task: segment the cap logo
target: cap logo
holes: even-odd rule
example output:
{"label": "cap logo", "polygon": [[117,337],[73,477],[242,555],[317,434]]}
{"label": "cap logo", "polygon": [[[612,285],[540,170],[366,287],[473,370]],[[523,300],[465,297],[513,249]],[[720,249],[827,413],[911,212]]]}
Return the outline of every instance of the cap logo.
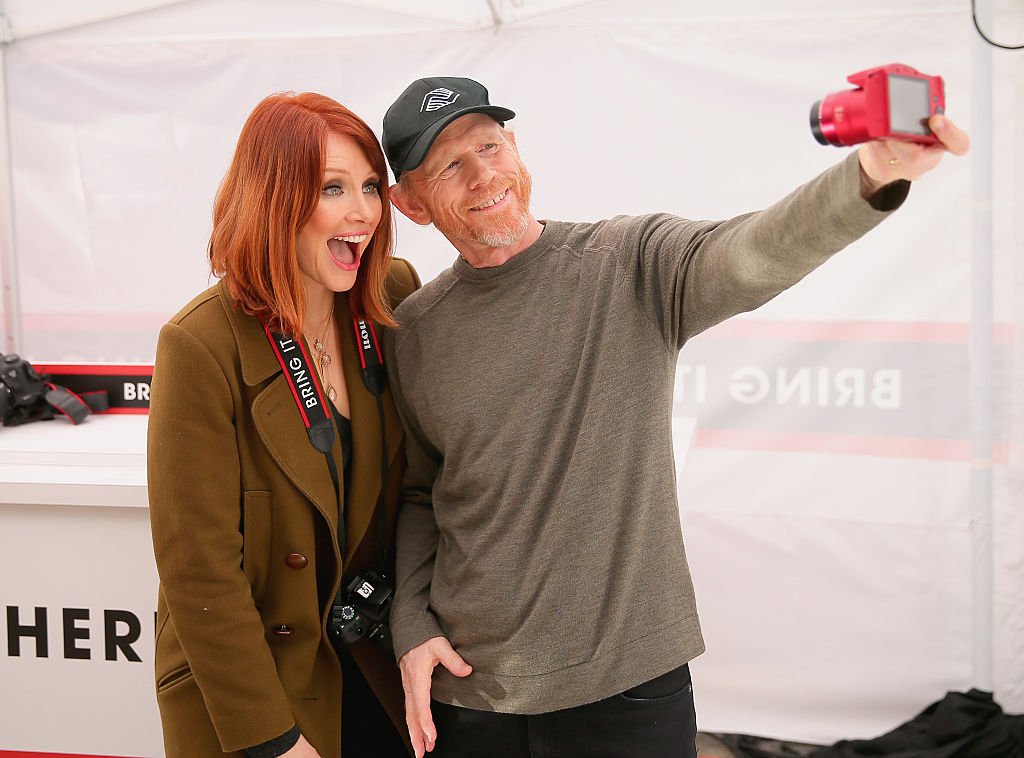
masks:
{"label": "cap logo", "polygon": [[420,113],[429,112],[441,109],[455,102],[461,95],[446,88],[437,88],[427,93],[424,98],[421,106]]}

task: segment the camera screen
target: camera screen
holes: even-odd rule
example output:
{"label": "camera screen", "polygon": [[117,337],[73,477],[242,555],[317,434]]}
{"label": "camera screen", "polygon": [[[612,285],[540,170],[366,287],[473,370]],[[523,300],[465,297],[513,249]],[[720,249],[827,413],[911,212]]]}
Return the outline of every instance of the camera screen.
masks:
{"label": "camera screen", "polygon": [[931,134],[926,124],[930,115],[929,84],[926,79],[895,75],[888,75],[889,89],[890,131],[924,135]]}

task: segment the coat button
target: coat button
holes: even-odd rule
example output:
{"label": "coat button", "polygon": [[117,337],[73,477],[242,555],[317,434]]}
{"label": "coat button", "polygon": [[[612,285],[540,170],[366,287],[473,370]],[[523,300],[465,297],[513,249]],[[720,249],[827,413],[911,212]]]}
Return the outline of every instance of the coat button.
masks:
{"label": "coat button", "polygon": [[294,631],[292,627],[285,625],[279,625],[273,629],[274,634],[281,636],[290,636]]}
{"label": "coat button", "polygon": [[305,555],[298,553],[290,553],[285,557],[285,562],[288,567],[296,570],[305,568],[308,564],[308,559]]}

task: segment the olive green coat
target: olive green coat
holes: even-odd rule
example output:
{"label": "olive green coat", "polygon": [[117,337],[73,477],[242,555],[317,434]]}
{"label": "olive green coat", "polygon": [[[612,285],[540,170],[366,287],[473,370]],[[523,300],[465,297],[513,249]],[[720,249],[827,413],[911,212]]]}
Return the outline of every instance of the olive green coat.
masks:
{"label": "olive green coat", "polygon": [[[312,447],[290,390],[260,322],[236,309],[222,281],[193,300],[161,329],[153,378],[148,450],[149,500],[155,556],[160,580],[155,656],[156,687],[167,755],[200,758],[235,752],[281,735],[295,724],[323,758],[340,757],[341,729],[360,727],[341,724],[341,670],[325,631],[326,615],[338,586],[379,556],[379,522],[373,521],[381,483],[381,431],[376,400],[363,384],[347,293],[338,294],[335,309],[343,341],[341,357],[350,399],[353,441],[344,568],[339,571],[338,504],[325,457]],[[391,656],[363,640],[352,647],[353,656],[406,740],[400,676]],[[387,389],[384,398],[388,477],[385,488],[386,534],[392,540],[404,461],[402,427]],[[389,269],[389,292],[394,306],[420,285],[410,264],[396,258]],[[333,451],[341,472],[340,442],[336,439]]]}

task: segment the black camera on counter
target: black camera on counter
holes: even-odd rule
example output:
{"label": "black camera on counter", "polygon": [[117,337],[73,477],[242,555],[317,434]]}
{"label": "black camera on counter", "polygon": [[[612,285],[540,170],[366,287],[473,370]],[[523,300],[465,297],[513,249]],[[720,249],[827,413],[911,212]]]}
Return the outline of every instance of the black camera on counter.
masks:
{"label": "black camera on counter", "polygon": [[366,638],[390,650],[391,642],[388,619],[393,593],[390,583],[377,571],[367,570],[357,575],[347,586],[344,593],[340,593],[345,599],[339,598],[332,607],[327,627],[329,635],[335,644],[351,645],[361,639]]}
{"label": "black camera on counter", "polygon": [[53,413],[45,401],[46,389],[43,380],[29,362],[14,354],[0,355],[0,418],[5,426],[13,426],[42,417],[51,418]]}

